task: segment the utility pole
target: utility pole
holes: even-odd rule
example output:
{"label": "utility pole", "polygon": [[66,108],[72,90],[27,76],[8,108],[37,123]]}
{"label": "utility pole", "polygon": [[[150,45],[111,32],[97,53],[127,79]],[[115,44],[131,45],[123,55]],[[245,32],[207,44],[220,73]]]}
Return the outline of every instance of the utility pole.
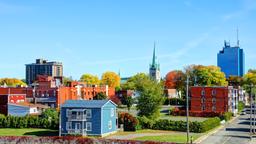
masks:
{"label": "utility pole", "polygon": [[59,100],[59,105],[58,103],[59,107],[59,136],[63,135],[62,134],[62,126],[61,128],[62,123],[61,118],[62,118],[61,111],[61,98],[60,91],[60,87],[58,86],[56,91],[57,91],[58,98]]}
{"label": "utility pole", "polygon": [[189,99],[188,95],[189,89],[189,77],[187,74],[186,87],[186,116],[187,130],[187,143],[189,143],[189,102],[188,97]]}
{"label": "utility pole", "polygon": [[[253,103],[252,90],[252,85],[250,85],[250,139],[252,139],[252,118],[253,110],[252,112],[253,108]],[[255,105],[254,108],[255,110]]]}

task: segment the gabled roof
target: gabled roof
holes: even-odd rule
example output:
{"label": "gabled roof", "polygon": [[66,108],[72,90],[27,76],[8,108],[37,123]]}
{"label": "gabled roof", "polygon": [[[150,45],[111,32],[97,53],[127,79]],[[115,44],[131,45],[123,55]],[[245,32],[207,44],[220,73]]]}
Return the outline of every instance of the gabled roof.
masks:
{"label": "gabled roof", "polygon": [[103,107],[106,103],[110,102],[114,105],[116,106],[117,105],[110,100],[68,100],[60,107],[68,107],[81,108],[79,107],[84,108],[99,108]]}

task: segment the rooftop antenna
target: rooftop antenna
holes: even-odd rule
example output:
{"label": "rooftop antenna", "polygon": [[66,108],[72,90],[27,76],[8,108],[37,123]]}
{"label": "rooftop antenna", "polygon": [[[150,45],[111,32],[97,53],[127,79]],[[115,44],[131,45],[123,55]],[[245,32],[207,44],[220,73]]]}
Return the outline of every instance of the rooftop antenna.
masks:
{"label": "rooftop antenna", "polygon": [[237,45],[239,48],[239,29],[237,27]]}

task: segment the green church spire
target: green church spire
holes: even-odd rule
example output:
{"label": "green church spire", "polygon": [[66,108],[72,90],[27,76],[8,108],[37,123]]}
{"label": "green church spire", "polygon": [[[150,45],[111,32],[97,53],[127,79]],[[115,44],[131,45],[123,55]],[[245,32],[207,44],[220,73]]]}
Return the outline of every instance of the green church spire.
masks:
{"label": "green church spire", "polygon": [[154,41],[154,45],[153,56],[152,63],[152,67],[155,67],[156,65],[156,61],[155,48],[155,43]]}

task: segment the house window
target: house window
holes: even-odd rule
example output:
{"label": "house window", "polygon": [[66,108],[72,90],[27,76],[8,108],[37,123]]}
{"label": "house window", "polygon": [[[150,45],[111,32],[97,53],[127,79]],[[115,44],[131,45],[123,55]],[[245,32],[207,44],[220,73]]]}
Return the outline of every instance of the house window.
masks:
{"label": "house window", "polygon": [[215,112],[216,110],[216,106],[213,106],[212,108],[212,112],[213,110]]}
{"label": "house window", "polygon": [[78,130],[82,129],[81,128],[81,124],[80,123],[76,123],[75,125],[75,129]]}
{"label": "house window", "polygon": [[66,122],[66,130],[71,130],[72,128],[72,123],[70,122]]}
{"label": "house window", "polygon": [[216,98],[213,98],[212,101],[213,104],[217,103],[216,102]]}
{"label": "house window", "polygon": [[201,98],[201,102],[202,104],[205,103],[205,98]]}
{"label": "house window", "polygon": [[72,111],[69,109],[67,109],[66,112],[66,117],[71,117],[71,115]]}
{"label": "house window", "polygon": [[88,109],[86,112],[86,116],[87,118],[91,118],[92,117],[92,113],[91,109]]}
{"label": "house window", "polygon": [[114,115],[114,108],[111,108],[111,117],[115,116]]}
{"label": "house window", "polygon": [[91,122],[87,122],[86,125],[86,131],[92,131],[92,123]]}
{"label": "house window", "polygon": [[212,90],[212,96],[215,96],[216,94],[216,90],[214,90],[216,89]]}
{"label": "house window", "polygon": [[205,111],[205,105],[202,106],[202,111]]}
{"label": "house window", "polygon": [[111,129],[112,129],[112,123],[111,119],[108,123],[108,128]]}
{"label": "house window", "polygon": [[202,96],[206,95],[205,94],[205,90],[202,90],[201,93]]}

